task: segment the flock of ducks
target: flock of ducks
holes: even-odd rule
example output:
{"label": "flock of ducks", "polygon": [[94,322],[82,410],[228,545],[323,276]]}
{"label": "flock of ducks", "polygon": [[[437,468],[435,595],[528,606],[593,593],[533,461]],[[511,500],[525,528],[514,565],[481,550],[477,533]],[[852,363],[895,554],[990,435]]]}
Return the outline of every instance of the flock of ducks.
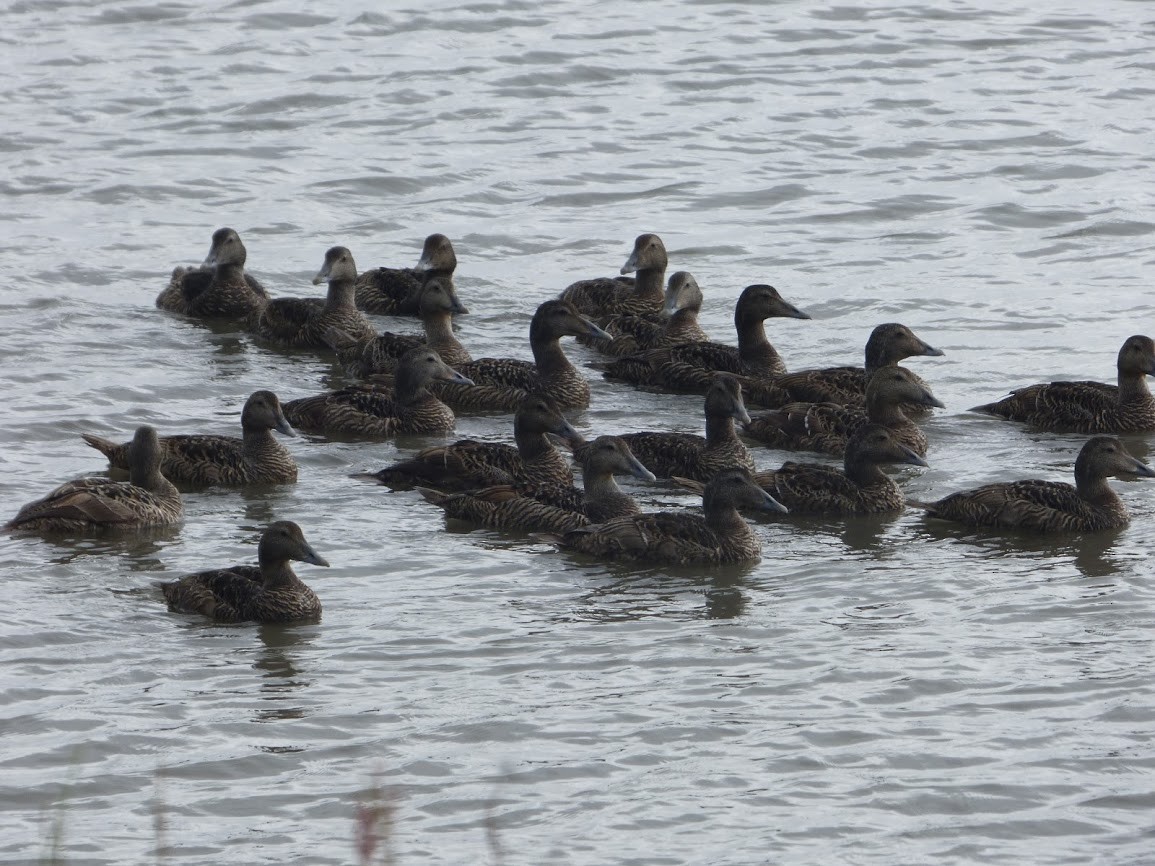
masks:
{"label": "flock of ducks", "polygon": [[[491,528],[533,532],[563,548],[601,557],[670,563],[716,564],[758,560],[762,545],[740,511],[848,515],[900,511],[909,503],[881,466],[897,463],[926,467],[927,438],[916,422],[941,403],[919,377],[897,364],[906,357],[943,355],[900,323],[879,324],[866,342],[865,365],[790,372],[764,333],[767,317],[810,318],[767,284],[749,285],[735,303],[736,346],[709,340],[697,321],[703,295],[692,274],[679,270],[666,279],[667,252],[658,235],[641,234],[618,277],[581,280],[537,308],[530,325],[532,359],[473,358],[454,333],[453,316],[466,313],[452,282],[457,260],[451,241],[441,233],[428,236],[416,268],[377,268],[360,274],[347,247],[331,247],[313,283],[328,283],[325,298],[273,298],[245,269],[247,251],[236,231],[221,227],[202,266],[175,269],[156,306],[194,319],[232,321],[269,346],[331,352],[360,384],[284,403],[272,391],[254,391],[241,412],[242,437],[183,435],[159,437],[153,428],[141,425],[127,444],[84,433],[84,440],[130,476],[127,483],[92,477],[69,482],[21,509],[5,528],[45,533],[172,524],[182,519],[182,498],[173,483],[234,485],[295,482],[297,465],[273,432],[381,438],[400,433],[443,433],[453,429],[456,411],[513,412],[514,444],[462,440],[426,449],[364,478],[395,487],[412,488],[451,517]],[[1128,454],[1115,434],[1155,431],[1155,404],[1145,380],[1155,373],[1155,342],[1133,335],[1119,351],[1117,386],[1090,381],[1031,385],[975,410],[1052,431],[1094,434],[1077,456],[1074,485],[1036,480],[991,484],[920,506],[932,517],[1004,529],[1086,532],[1126,526],[1128,511],[1106,480],[1117,473],[1155,478],[1155,470]],[[315,594],[294,574],[290,560],[326,566],[295,523],[279,520],[263,531],[257,563],[201,572],[160,585],[171,609],[229,621],[285,622],[316,618],[322,608]],[[704,395],[705,436],[653,430],[584,440],[562,413],[590,405],[590,383],[568,360],[559,341],[570,335],[608,357],[596,366],[609,379],[667,391]],[[617,485],[615,474],[669,482],[702,494],[702,511],[645,512]],[[746,441],[844,458],[842,466],[792,462],[759,472]],[[366,314],[419,317],[424,333],[379,333]],[[579,466],[583,487],[574,487],[572,464]],[[747,403],[768,410],[751,415]]]}

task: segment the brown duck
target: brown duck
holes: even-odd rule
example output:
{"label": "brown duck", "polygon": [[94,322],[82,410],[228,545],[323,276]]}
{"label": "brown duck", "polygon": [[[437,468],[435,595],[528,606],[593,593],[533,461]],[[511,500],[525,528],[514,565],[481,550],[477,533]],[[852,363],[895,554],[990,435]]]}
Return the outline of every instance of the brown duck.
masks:
{"label": "brown duck", "polygon": [[222,228],[214,232],[208,257],[200,268],[177,267],[173,272],[168,286],[161,292],[156,301],[158,308],[201,318],[244,319],[259,312],[268,301],[268,295],[261,283],[244,271],[247,252],[237,232],[230,228]]}
{"label": "brown duck", "polygon": [[897,366],[885,366],[874,373],[867,388],[865,410],[832,403],[791,403],[779,409],[755,417],[742,429],[745,435],[771,447],[792,450],[806,450],[838,456],[845,454],[848,442],[853,433],[869,424],[876,424],[888,428],[900,442],[921,456],[925,456],[928,444],[925,434],[904,412],[905,405],[943,408],[943,404],[907,369]]}
{"label": "brown duck", "polygon": [[325,567],[330,564],[315,552],[305,539],[299,525],[290,521],[280,521],[270,524],[262,535],[258,547],[258,565],[241,565],[189,574],[175,581],[159,584],[171,610],[183,613],[200,614],[221,622],[255,621],[261,623],[283,623],[317,620],[321,613],[321,602],[312,590],[297,577],[289,563],[294,560]]}
{"label": "brown duck", "polygon": [[664,244],[656,234],[648,233],[636,237],[633,250],[620,271],[622,275],[636,273],[636,277],[597,278],[578,281],[564,289],[558,299],[571,303],[578,312],[594,319],[620,314],[633,314],[642,315],[659,312],[663,303],[663,285],[668,259]]}
{"label": "brown duck", "polygon": [[452,243],[444,234],[430,234],[425,240],[421,256],[414,268],[393,268],[383,267],[372,269],[361,274],[356,281],[355,303],[358,308],[367,312],[382,315],[419,315],[419,294],[426,281],[435,277],[445,279],[451,284],[457,261]]}
{"label": "brown duck", "polygon": [[598,322],[612,336],[613,340],[579,337],[578,341],[606,354],[622,357],[648,350],[690,342],[703,342],[709,339],[698,323],[698,317],[703,301],[701,289],[692,275],[682,270],[670,275],[665,294],[665,301],[659,313],[642,315],[616,314]]}
{"label": "brown duck", "polygon": [[1095,436],[1083,446],[1074,465],[1075,484],[1035,480],[989,484],[970,491],[957,493],[923,507],[930,516],[976,526],[1044,532],[1089,532],[1125,527],[1130,519],[1127,508],[1107,483],[1108,476],[1124,474],[1155,478],[1155,470],[1128,454],[1120,440],[1112,436]]}
{"label": "brown duck", "polygon": [[114,482],[101,478],[83,478],[61,485],[43,498],[24,506],[4,528],[42,532],[69,532],[167,525],[181,522],[183,507],[179,491],[160,473],[161,451],[156,431],[146,425],[137,429],[129,449],[130,482]]}
{"label": "brown duck", "polygon": [[1138,335],[1128,338],[1119,351],[1117,363],[1117,387],[1094,381],[1064,381],[1033,385],[1018,389],[1000,401],[976,407],[974,411],[995,415],[1010,420],[1024,422],[1038,429],[1059,432],[1121,434],[1155,431],[1155,402],[1146,383],[1146,376],[1155,374],[1155,343],[1149,337]]}

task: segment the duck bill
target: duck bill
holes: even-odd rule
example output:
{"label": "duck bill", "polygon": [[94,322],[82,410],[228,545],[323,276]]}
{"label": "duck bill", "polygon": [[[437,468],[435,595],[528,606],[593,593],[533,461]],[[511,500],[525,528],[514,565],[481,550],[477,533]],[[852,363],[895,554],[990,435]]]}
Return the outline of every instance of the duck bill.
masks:
{"label": "duck bill", "polygon": [[629,257],[620,270],[620,274],[624,275],[634,273],[638,270],[638,256],[635,250]]}
{"label": "duck bill", "polygon": [[785,301],[779,301],[780,309],[777,313],[778,317],[783,317],[808,320],[812,318],[809,314],[801,310],[795,306]]}
{"label": "duck bill", "polygon": [[302,552],[304,554],[299,561],[323,567],[330,567],[329,562],[322,557],[308,544],[304,544]]}
{"label": "duck bill", "polygon": [[437,378],[443,380],[471,386],[476,385],[473,380],[454,370],[452,368],[446,367]]}
{"label": "duck bill", "polygon": [[680,298],[676,295],[667,299],[660,312],[660,317],[666,319],[671,318],[682,308],[679,302]]}
{"label": "duck bill", "polygon": [[1130,471],[1134,474],[1139,477],[1151,478],[1155,477],[1155,469],[1138,459],[1132,458],[1133,462],[1133,467]]}
{"label": "duck bill", "polygon": [[945,404],[937,398],[927,389],[923,389],[922,393],[918,402],[921,405],[937,408],[946,408]]}
{"label": "duck bill", "polygon": [[916,354],[923,356],[927,356],[940,357],[945,355],[943,351],[931,346],[923,341],[920,341],[921,345],[920,351]]}
{"label": "duck bill", "polygon": [[203,265],[207,267],[215,267],[217,260],[217,251],[215,246],[213,246],[204,260]]}
{"label": "duck bill", "polygon": [[468,314],[469,312],[468,308],[463,305],[460,301],[455,298],[452,303],[450,308],[450,312],[456,315]]}
{"label": "duck bill", "polygon": [[428,255],[423,254],[419,259],[414,268],[415,271],[424,273],[434,269],[433,263],[431,259]]}
{"label": "duck bill", "polygon": [[275,429],[280,433],[286,436],[293,437],[298,436],[295,430],[290,424],[282,413],[277,419],[277,423]]}
{"label": "duck bill", "polygon": [[312,285],[318,285],[324,282],[327,282],[331,273],[331,264],[326,262],[312,280]]}
{"label": "duck bill", "polygon": [[643,480],[651,482],[656,481],[656,476],[649,470],[634,456],[630,455],[629,459],[630,471],[633,476]]}
{"label": "duck bill", "polygon": [[578,431],[569,424],[564,418],[560,422],[556,427],[552,428],[549,432],[561,438],[575,447],[584,444],[585,440]]}
{"label": "duck bill", "polygon": [[904,445],[901,446],[902,456],[898,462],[923,467],[928,467],[926,460],[919,455],[912,449]]}
{"label": "duck bill", "polygon": [[763,494],[763,498],[757,506],[758,510],[774,513],[789,513],[789,509],[764,490],[760,488]]}
{"label": "duck bill", "polygon": [[591,321],[583,318],[582,320],[587,327],[588,336],[608,340],[614,340],[613,336]]}

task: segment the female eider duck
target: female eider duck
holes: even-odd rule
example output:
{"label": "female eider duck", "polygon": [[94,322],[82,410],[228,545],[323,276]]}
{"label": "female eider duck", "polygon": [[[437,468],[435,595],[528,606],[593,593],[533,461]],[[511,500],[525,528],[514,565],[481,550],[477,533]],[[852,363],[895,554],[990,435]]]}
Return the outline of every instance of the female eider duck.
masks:
{"label": "female eider duck", "polygon": [[301,430],[318,434],[380,438],[402,433],[436,433],[451,430],[455,422],[453,411],[430,392],[429,387],[433,381],[449,381],[470,384],[470,380],[446,365],[432,348],[420,346],[403,355],[397,367],[394,389],[390,390],[369,386],[353,386],[336,391],[291,401],[284,405],[286,416]]}
{"label": "female eider duck", "polygon": [[259,312],[268,301],[268,294],[260,282],[243,271],[248,253],[237,232],[230,228],[222,228],[214,232],[208,257],[200,268],[174,268],[169,285],[157,296],[156,304],[158,308],[201,318],[222,318],[243,319]]}
{"label": "female eider duck", "polygon": [[659,313],[646,315],[620,314],[608,317],[599,323],[612,336],[612,340],[584,337],[577,340],[605,354],[622,357],[648,350],[690,342],[704,342],[710,339],[698,324],[698,317],[703,301],[701,289],[692,275],[682,270],[670,275],[666,290],[664,303]]}
{"label": "female eider duck", "polygon": [[313,298],[283,298],[270,301],[259,314],[250,318],[249,327],[253,334],[281,348],[328,348],[325,336],[330,328],[346,333],[352,340],[371,340],[377,333],[369,321],[354,305],[354,284],[357,274],[355,263],[349,249],[340,246],[330,248],[326,253],[322,267],[313,280],[314,285],[328,280],[328,291],[325,300]]}
{"label": "female eider duck", "polygon": [[321,614],[321,603],[313,591],[297,577],[290,565],[293,560],[326,567],[330,564],[315,552],[305,539],[299,526],[291,521],[278,521],[269,525],[261,536],[258,548],[258,565],[240,565],[190,574],[175,581],[158,584],[171,610],[183,613],[201,614],[219,622],[285,623],[316,620]]}
{"label": "female eider duck", "polygon": [[463,490],[516,482],[572,484],[573,476],[567,458],[556,449],[547,434],[554,434],[571,443],[579,443],[583,440],[562,415],[554,401],[541,395],[529,395],[518,407],[514,420],[514,437],[516,446],[471,440],[460,440],[451,444],[424,449],[412,457],[366,476],[388,486],[430,486],[445,490]]}
{"label": "female eider duck", "polygon": [[933,517],[960,522],[970,526],[1049,532],[1087,532],[1121,528],[1129,523],[1129,511],[1106,481],[1109,476],[1123,474],[1155,478],[1155,470],[1127,453],[1121,441],[1113,436],[1094,436],[1082,447],[1074,467],[1075,485],[1041,480],[1028,480],[990,484],[968,491],[957,493],[930,504],[919,504]]}
{"label": "female eider duck", "polygon": [[160,473],[161,450],[156,431],[146,425],[137,429],[128,453],[130,482],[115,482],[102,478],[83,478],[61,485],[43,498],[24,506],[4,528],[44,532],[66,532],[168,525],[180,522],[184,512],[181,497],[175,486]]}
{"label": "female eider duck", "polygon": [[721,471],[705,485],[703,496],[703,515],[686,511],[649,513],[627,516],[569,531],[559,536],[542,536],[564,550],[572,550],[602,558],[674,564],[695,564],[710,565],[759,561],[761,552],[760,540],[738,510],[743,507],[784,514],[787,509],[756,484],[747,470],[735,467]]}
{"label": "female eider duck", "polygon": [[429,279],[440,278],[452,285],[452,277],[458,263],[451,240],[443,234],[434,233],[425,239],[421,256],[414,269],[381,267],[366,271],[357,278],[355,302],[357,307],[363,311],[380,315],[395,315],[410,316],[419,314],[419,292]]}
{"label": "female eider duck", "polygon": [[850,438],[856,431],[869,424],[877,424],[887,428],[904,445],[912,449],[920,456],[925,456],[928,445],[926,434],[903,412],[908,403],[920,406],[943,408],[943,404],[907,369],[895,365],[877,369],[867,388],[865,410],[832,403],[790,403],[780,409],[758,415],[744,425],[743,432],[747,436],[771,447],[792,450],[806,450],[838,456],[844,455]]}
{"label": "female eider duck", "polygon": [[[297,466],[290,452],[273,437],[272,430],[287,436],[296,435],[285,416],[277,395],[270,391],[256,391],[247,399],[241,414],[242,438],[205,434],[189,434],[160,437],[162,474],[171,481],[193,484],[239,485],[296,482]],[[105,455],[113,468],[128,469],[130,443],[119,444],[92,434],[81,434],[85,442]]]}
{"label": "female eider duck", "polygon": [[565,532],[571,529],[641,512],[634,498],[617,487],[614,472],[627,473],[647,481],[654,481],[656,477],[640,463],[620,436],[601,436],[579,449],[583,489],[556,483],[524,483],[493,486],[464,493],[448,493],[421,487],[417,488],[425,499],[443,509],[448,517],[502,530]]}
{"label": "female eider duck", "polygon": [[663,285],[668,259],[664,244],[656,234],[648,233],[637,236],[632,252],[620,271],[622,275],[636,273],[636,278],[624,277],[586,279],[573,283],[563,290],[559,299],[570,303],[582,314],[594,319],[620,314],[644,315],[659,312],[663,303]]}
{"label": "female eider duck", "polygon": [[738,347],[712,342],[689,342],[639,353],[597,367],[603,370],[606,379],[620,379],[634,384],[654,386],[676,391],[703,392],[709,388],[717,371],[760,379],[768,379],[785,374],[786,367],[778,353],[766,338],[764,320],[771,317],[810,319],[809,315],[785,301],[774,287],[758,283],[744,289],[735,306],[734,322],[738,337]]}
{"label": "female eider duck", "polygon": [[1136,335],[1128,338],[1119,351],[1117,362],[1117,386],[1093,381],[1062,381],[1033,385],[1018,389],[999,401],[977,407],[973,411],[994,415],[1010,420],[1024,422],[1040,430],[1094,434],[1123,434],[1155,431],[1155,402],[1146,382],[1146,376],[1155,374],[1155,343],[1148,336]]}

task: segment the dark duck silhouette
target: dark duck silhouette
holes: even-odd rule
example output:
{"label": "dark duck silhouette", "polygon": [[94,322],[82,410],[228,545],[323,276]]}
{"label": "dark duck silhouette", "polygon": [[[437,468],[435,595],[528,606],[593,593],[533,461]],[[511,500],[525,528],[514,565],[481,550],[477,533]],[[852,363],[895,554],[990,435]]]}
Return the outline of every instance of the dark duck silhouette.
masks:
{"label": "dark duck silhouette", "polygon": [[1107,482],[1108,476],[1126,474],[1147,478],[1155,477],[1155,470],[1128,454],[1120,440],[1116,436],[1094,436],[1082,448],[1075,462],[1075,485],[1041,480],[1029,480],[989,484],[973,490],[957,493],[930,504],[914,503],[925,509],[929,516],[963,523],[970,526],[1042,532],[1089,532],[1120,528],[1128,525],[1130,518],[1127,508]]}
{"label": "dark duck silhouette", "polygon": [[579,337],[578,341],[606,354],[621,357],[652,349],[690,342],[703,342],[709,339],[698,323],[698,317],[703,301],[701,289],[692,275],[684,271],[678,271],[670,276],[666,289],[664,303],[659,312],[644,315],[630,314],[618,314],[604,318],[598,322],[614,339]]}
{"label": "dark duck silhouette", "polygon": [[451,241],[444,234],[434,233],[425,239],[421,256],[415,268],[398,268],[380,267],[366,271],[356,279],[355,305],[363,311],[381,315],[396,315],[411,316],[419,314],[419,300],[420,290],[429,279],[440,278],[452,285],[452,277],[458,263]]}
{"label": "dark duck silhouette", "polygon": [[571,303],[578,312],[597,321],[602,317],[623,314],[642,315],[659,312],[663,303],[663,285],[668,259],[664,244],[656,234],[646,233],[637,237],[631,254],[621,269],[621,275],[636,273],[636,277],[596,278],[577,281],[563,290],[558,299]]}
{"label": "dark duck silhouette", "polygon": [[258,565],[238,565],[186,575],[175,581],[158,584],[171,610],[183,613],[200,614],[221,622],[285,623],[317,620],[321,613],[321,602],[313,591],[296,576],[289,561],[299,561],[328,568],[329,563],[315,552],[305,539],[299,526],[290,520],[271,523],[262,534],[258,548]]}
{"label": "dark duck silhouette", "polygon": [[268,294],[262,284],[243,270],[248,253],[237,232],[230,228],[219,228],[213,235],[209,253],[203,265],[198,268],[177,267],[173,272],[169,284],[157,297],[156,304],[158,308],[195,317],[209,319],[244,319],[260,311],[268,301]]}

